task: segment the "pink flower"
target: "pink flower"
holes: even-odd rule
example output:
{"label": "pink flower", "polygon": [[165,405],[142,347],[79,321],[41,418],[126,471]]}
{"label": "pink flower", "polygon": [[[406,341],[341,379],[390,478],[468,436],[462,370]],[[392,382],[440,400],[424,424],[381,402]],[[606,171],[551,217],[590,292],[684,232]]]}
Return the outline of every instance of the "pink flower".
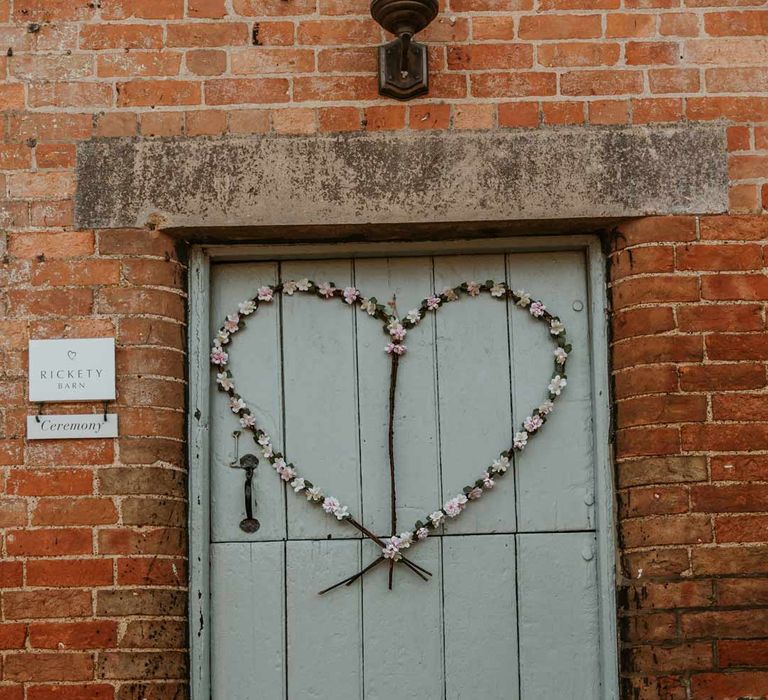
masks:
{"label": "pink flower", "polygon": [[[396,543],[397,542],[390,541],[382,550],[382,556],[387,559],[392,559],[390,560],[396,561],[400,560],[402,556]],[[397,538],[392,537],[391,540],[396,540]]]}
{"label": "pink flower", "polygon": [[403,355],[407,351],[407,346],[400,344],[393,343],[389,343],[385,348],[386,353],[389,354]]}
{"label": "pink flower", "polygon": [[447,287],[442,290],[442,295],[447,302],[458,300],[458,296],[453,288]]}
{"label": "pink flower", "polygon": [[461,494],[446,502],[443,507],[443,509],[448,516],[452,518],[457,517],[462,511],[467,502],[467,497]]}
{"label": "pink flower", "polygon": [[418,540],[423,540],[427,538],[429,534],[428,528],[424,527],[420,527],[416,532],[416,536]]}
{"label": "pink flower", "polygon": [[538,408],[538,412],[542,415],[547,415],[553,411],[554,405],[551,400],[547,400],[541,404]]}
{"label": "pink flower", "polygon": [[231,397],[230,400],[230,407],[233,413],[238,413],[246,408],[246,403],[239,397]]}
{"label": "pink flower", "polygon": [[217,346],[228,344],[230,341],[230,333],[223,329],[220,329],[217,333],[216,340],[215,338],[214,344]]}
{"label": "pink flower", "polygon": [[329,282],[325,282],[317,286],[317,289],[320,295],[327,299],[333,297],[335,289]]}
{"label": "pink flower", "polygon": [[246,414],[240,418],[240,423],[242,427],[246,428],[250,428],[256,426],[256,421],[255,417],[251,414]]}
{"label": "pink flower", "polygon": [[542,317],[546,309],[545,305],[539,301],[535,301],[530,304],[529,310],[532,316],[537,317]]}
{"label": "pink flower", "polygon": [[283,283],[283,292],[288,295],[291,296],[298,290],[298,286],[296,282],[292,280],[288,280]]}
{"label": "pink flower", "polygon": [[359,296],[359,293],[357,289],[353,287],[346,287],[343,291],[343,296],[346,303],[351,305],[356,301]]}
{"label": "pink flower", "polygon": [[485,472],[482,476],[484,488],[491,489],[495,486],[495,482],[489,473]]}
{"label": "pink flower", "polygon": [[257,291],[257,298],[261,301],[270,302],[273,298],[273,291],[271,287],[267,286],[261,286]]}
{"label": "pink flower", "polygon": [[440,305],[441,301],[440,297],[435,295],[431,295],[426,299],[426,303],[428,310],[435,311]]}
{"label": "pink flower", "polygon": [[533,416],[529,416],[524,420],[523,425],[527,432],[532,433],[539,429],[543,424],[542,418],[538,414]]}
{"label": "pink flower", "polygon": [[290,481],[294,478],[296,473],[294,468],[286,466],[278,472],[282,480],[286,481]]}
{"label": "pink flower", "polygon": [[322,506],[324,511],[330,514],[334,513],[340,506],[339,502],[336,498],[332,497],[326,497],[323,502]]}
{"label": "pink flower", "polygon": [[399,321],[394,321],[388,325],[389,333],[392,338],[397,341],[401,341],[406,337],[407,331]]}
{"label": "pink flower", "polygon": [[222,372],[217,374],[217,382],[223,390],[227,391],[234,388],[234,383],[232,379],[227,372]]}
{"label": "pink flower", "polygon": [[467,288],[467,292],[470,296],[475,297],[480,294],[480,284],[475,281],[471,281],[466,283]]}
{"label": "pink flower", "polygon": [[239,328],[239,314],[228,315],[224,325],[224,330],[231,334],[237,332]]}
{"label": "pink flower", "polygon": [[528,433],[524,431],[516,432],[513,439],[513,445],[515,449],[521,450],[525,448],[529,437]]}
{"label": "pink flower", "polygon": [[553,352],[556,362],[561,365],[565,363],[569,354],[562,348],[558,346]]}
{"label": "pink flower", "polygon": [[218,346],[213,348],[210,357],[211,363],[216,365],[223,366],[227,364],[228,360],[228,354],[219,347]]}
{"label": "pink flower", "polygon": [[483,492],[480,487],[475,487],[467,494],[468,500],[477,500],[482,496]]}

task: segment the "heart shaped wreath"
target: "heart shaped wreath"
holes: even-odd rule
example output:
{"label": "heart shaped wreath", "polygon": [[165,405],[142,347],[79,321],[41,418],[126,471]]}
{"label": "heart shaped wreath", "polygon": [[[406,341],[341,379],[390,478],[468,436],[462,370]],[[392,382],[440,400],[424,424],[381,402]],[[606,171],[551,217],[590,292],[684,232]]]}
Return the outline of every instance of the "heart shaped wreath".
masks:
{"label": "heart shaped wreath", "polygon": [[[381,547],[381,556],[360,572],[329,588],[325,592],[343,584],[348,585],[381,562],[389,560],[390,568],[389,584],[391,589],[393,564],[399,561],[423,578],[430,573],[407,559],[403,551],[425,540],[448,518],[457,518],[469,504],[481,498],[485,491],[492,489],[496,480],[507,474],[514,451],[524,451],[530,439],[541,430],[566,384],[565,365],[572,347],[567,343],[565,328],[560,319],[549,312],[541,301],[532,300],[530,294],[522,290],[512,291],[505,283],[489,280],[484,283],[470,281],[429,296],[401,319],[373,297],[365,298],[356,287],[337,288],[332,282],[316,283],[307,278],[259,287],[255,297],[239,303],[237,311],[229,315],[215,337],[210,357],[211,364],[218,370],[216,379],[219,389],[228,395],[230,408],[238,417],[242,428],[251,431],[263,454],[283,481],[289,483],[296,494],[304,494],[308,502],[321,508],[330,516],[350,524]],[[336,298],[350,306],[357,305],[370,316],[382,322],[389,341],[384,348],[392,363],[389,398],[389,452],[392,534],[387,538],[380,538],[354,519],[348,507],[299,474],[295,465],[287,461],[282,453],[276,450],[269,435],[257,426],[255,416],[236,390],[232,372],[226,368],[230,357],[224,347],[231,344],[233,336],[245,326],[245,318],[255,313],[261,304],[270,303],[280,293],[290,296],[300,292],[327,300]],[[473,483],[464,487],[462,492],[447,500],[442,507],[416,521],[412,528],[396,534],[397,529],[393,439],[394,406],[398,363],[408,348],[404,342],[408,332],[417,326],[427,314],[436,312],[445,304],[458,301],[462,296],[477,297],[485,293],[498,300],[510,299],[516,307],[527,310],[532,318],[547,325],[555,346],[553,353],[554,370],[548,385],[548,397],[525,418],[519,431],[514,434],[511,448],[502,452]]]}

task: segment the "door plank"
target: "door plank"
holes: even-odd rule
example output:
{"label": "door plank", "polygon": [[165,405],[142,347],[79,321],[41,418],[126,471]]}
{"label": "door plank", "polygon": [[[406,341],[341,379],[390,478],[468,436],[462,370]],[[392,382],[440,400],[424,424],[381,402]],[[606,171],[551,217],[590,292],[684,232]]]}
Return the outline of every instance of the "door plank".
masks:
{"label": "door plank", "polygon": [[288,698],[360,698],[362,690],[362,661],[361,590],[359,581],[351,587],[344,587],[320,596],[318,592],[361,569],[360,541],[348,540],[344,541],[293,541],[287,543],[287,620]]}
{"label": "door plank", "polygon": [[[589,303],[584,255],[580,252],[563,252],[507,255],[509,284],[515,289],[524,288],[542,301],[563,320],[574,350],[568,362],[568,384],[541,434],[532,439],[523,454],[518,453],[515,462],[519,531],[581,530],[593,528],[594,478],[588,314]],[[547,398],[547,386],[553,370],[553,345],[546,327],[532,319],[527,312],[513,309],[511,315],[512,359],[514,394],[514,425],[519,426],[532,409]],[[578,300],[584,309],[578,313],[572,306]]]}
{"label": "door plank", "polygon": [[[211,537],[213,542],[276,540],[285,537],[285,498],[284,489],[255,443],[250,432],[243,431],[240,440],[240,455],[251,452],[261,459],[253,483],[257,506],[255,516],[260,522],[260,528],[256,533],[248,534],[239,529],[239,522],[245,517],[244,488],[244,471],[227,466],[234,458],[233,431],[241,427],[229,407],[227,396],[216,389],[215,373],[211,372],[211,520]],[[277,304],[264,304],[254,316],[246,317],[246,327],[239,331],[233,343],[229,366],[236,380],[236,388],[256,416],[258,422],[278,443],[282,442],[281,425],[282,401],[280,359],[279,316]],[[272,263],[249,263],[213,266],[212,273],[211,339],[222,325],[227,315],[237,311],[239,302],[254,297],[259,285],[277,283],[277,265]]]}
{"label": "door plank", "polygon": [[[438,537],[422,543],[412,554],[413,561],[434,573],[429,582],[422,581],[401,565],[397,565],[392,592],[387,589],[387,566],[383,564],[363,578],[363,613],[365,660],[364,673],[364,696],[366,700],[418,700],[443,698],[444,687],[440,549]],[[372,561],[378,554],[373,544],[363,541],[364,562]]]}
{"label": "door plank", "polygon": [[[296,464],[300,474],[321,487],[327,496],[334,496],[354,514],[360,514],[360,470],[357,419],[357,371],[354,352],[355,334],[353,312],[337,300],[321,300],[302,293],[291,296],[282,295],[284,403],[285,407],[285,452],[287,460]],[[356,531],[290,492],[287,504],[289,538],[357,537]],[[307,277],[319,283],[330,281],[342,288],[352,283],[352,267],[350,261],[299,261],[281,263],[282,281]]]}
{"label": "door plank", "polygon": [[[444,486],[443,501],[459,493],[464,486],[475,481],[503,450],[509,449],[512,440],[511,396],[507,304],[485,294],[475,299],[463,297],[459,303],[448,303],[436,315],[442,481]],[[445,529],[452,534],[501,531],[512,532],[516,528],[514,478],[505,478],[498,481],[493,491],[484,495],[482,505],[470,508],[458,520],[446,522]],[[437,291],[462,281],[503,281],[506,275],[504,255],[489,256],[455,256],[435,258],[435,286]]]}
{"label": "door plank", "polygon": [[211,547],[211,588],[212,660],[211,697],[231,700],[276,699],[286,697],[284,655],[284,543],[214,543]]}
{"label": "door plank", "polygon": [[[395,423],[395,449],[398,532],[411,528],[427,509],[434,509],[440,503],[436,403],[436,378],[434,356],[434,318],[430,315],[406,336],[407,352],[399,363]],[[390,483],[387,441],[388,421],[388,399],[391,359],[383,350],[390,337],[383,332],[382,324],[358,308],[357,315],[361,446],[364,523],[379,533],[391,534],[390,513]],[[386,303],[396,293],[398,313],[403,316],[433,290],[431,259],[421,257],[355,261],[356,285],[366,294]]]}
{"label": "door plank", "polygon": [[568,698],[572,700],[593,700],[600,697],[599,612],[596,560],[596,537],[593,533],[518,534],[518,578],[521,693],[522,700],[539,700],[543,698]]}
{"label": "door plank", "polygon": [[518,696],[516,568],[514,535],[446,536],[443,541],[446,696],[449,700],[469,700],[476,697],[485,700],[516,700]]}

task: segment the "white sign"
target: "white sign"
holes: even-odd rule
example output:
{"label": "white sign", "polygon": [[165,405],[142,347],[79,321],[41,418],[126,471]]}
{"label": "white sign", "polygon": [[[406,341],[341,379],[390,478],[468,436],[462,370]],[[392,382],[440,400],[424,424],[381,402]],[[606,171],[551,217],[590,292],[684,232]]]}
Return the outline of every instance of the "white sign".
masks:
{"label": "white sign", "polygon": [[106,421],[103,414],[80,414],[78,415],[40,415],[27,417],[27,440],[63,439],[106,438],[117,437],[118,432],[117,414],[107,414]]}
{"label": "white sign", "polygon": [[29,400],[35,402],[58,401],[115,400],[115,343],[114,338],[29,340]]}

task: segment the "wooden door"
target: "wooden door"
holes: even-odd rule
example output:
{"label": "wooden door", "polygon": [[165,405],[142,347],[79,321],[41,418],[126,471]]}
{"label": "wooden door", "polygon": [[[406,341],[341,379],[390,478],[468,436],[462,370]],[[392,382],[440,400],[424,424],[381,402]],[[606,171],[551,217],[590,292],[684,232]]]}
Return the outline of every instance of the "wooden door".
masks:
{"label": "wooden door", "polygon": [[[359,288],[364,295],[395,300],[401,316],[434,291],[469,280],[506,281],[511,288],[528,290],[564,321],[573,350],[568,367],[568,386],[540,436],[515,459],[513,470],[479,501],[408,555],[434,575],[427,584],[398,564],[391,592],[387,587],[387,566],[376,568],[354,584],[320,596],[318,591],[357,571],[378,556],[380,548],[343,522],[339,523],[291,492],[263,459],[253,480],[260,530],[248,535],[237,525],[244,516],[243,472],[228,466],[235,457],[233,431],[239,427],[224,395],[211,384],[209,437],[210,521],[208,548],[210,555],[210,695],[216,700],[328,699],[345,700],[569,698],[579,700],[613,697],[613,639],[604,638],[613,629],[606,554],[600,546],[609,494],[598,473],[603,446],[596,446],[594,352],[590,267],[584,247],[559,251],[264,261],[214,262],[210,269],[210,334],[261,285],[305,278]],[[303,295],[285,296],[261,308],[233,344],[229,363],[240,393],[289,460],[349,507],[370,530],[388,536],[390,524],[387,440],[389,361],[381,325],[360,309]],[[394,428],[399,521],[406,524],[435,509],[477,476],[505,448],[527,414],[546,398],[553,350],[546,328],[509,303],[486,296],[447,305],[407,334],[408,353],[400,360]],[[252,439],[242,439],[239,451],[258,453]]]}

